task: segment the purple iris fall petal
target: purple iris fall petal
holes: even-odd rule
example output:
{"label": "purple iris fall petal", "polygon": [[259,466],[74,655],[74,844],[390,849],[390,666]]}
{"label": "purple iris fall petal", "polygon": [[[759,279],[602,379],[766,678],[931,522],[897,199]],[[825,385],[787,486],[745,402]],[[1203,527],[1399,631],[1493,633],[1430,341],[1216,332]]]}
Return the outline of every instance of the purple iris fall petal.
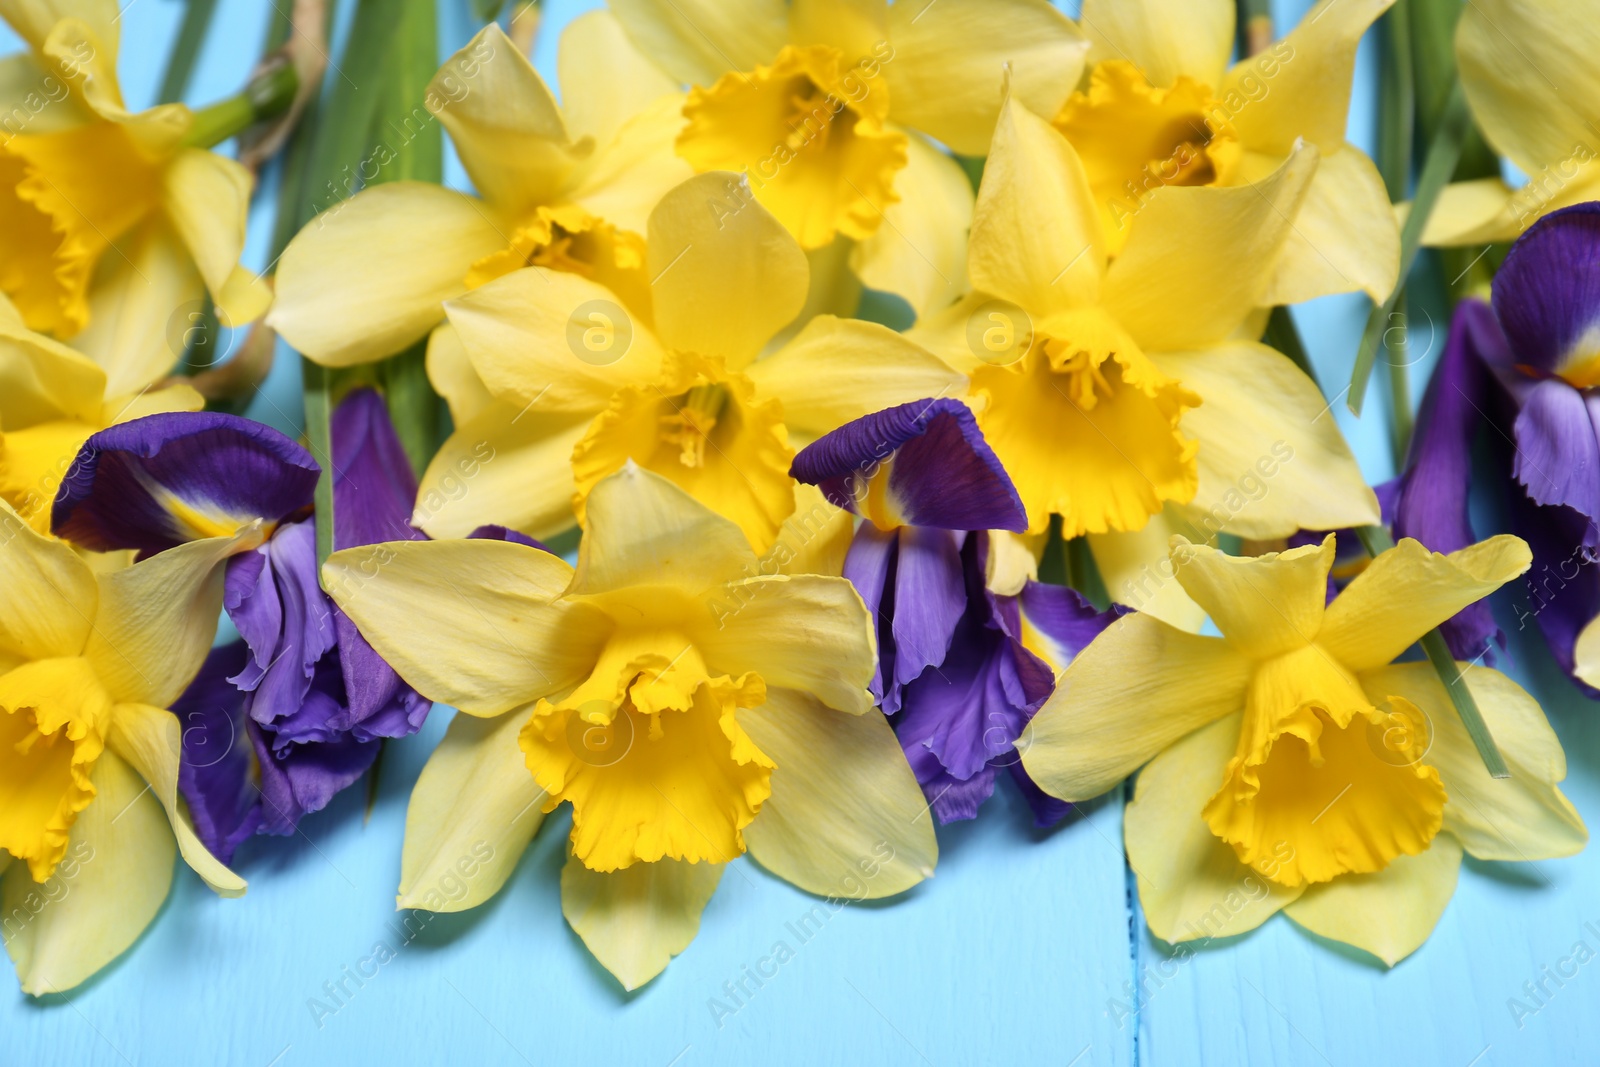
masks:
{"label": "purple iris fall petal", "polygon": [[178,785],[188,806],[197,835],[209,851],[225,864],[230,864],[239,845],[256,832],[262,821],[260,794],[252,779],[252,751],[245,725],[244,694],[227,680],[243,666],[248,652],[242,641],[212,649],[196,678],[171,708],[180,724],[182,742]]}
{"label": "purple iris fall petal", "polygon": [[1027,527],[1026,513],[1012,482],[981,433],[968,406],[954,399],[929,399],[900,405],[860,418],[821,437],[797,455],[790,471],[798,481],[818,485],[833,504],[856,512],[865,484],[884,462],[888,462],[887,489],[896,518],[905,525],[956,530],[1002,529],[1021,532]]}
{"label": "purple iris fall petal", "polygon": [[262,810],[261,833],[284,836],[294,833],[302,817],[323,809],[341,791],[356,782],[374,763],[379,747],[377,743],[364,743],[348,738],[336,742],[315,744],[278,744],[263,727],[251,720],[247,728],[260,767]]}
{"label": "purple iris fall petal", "polygon": [[375,390],[365,388],[353,391],[340,402],[331,419],[331,444],[334,463],[334,546],[336,550],[391,541],[427,539],[410,524],[419,484],[381,397]]}
{"label": "purple iris fall petal", "polygon": [[1546,374],[1560,374],[1597,355],[1595,331],[1600,328],[1600,203],[1589,202],[1554,211],[1534,223],[1515,243],[1493,281],[1493,307],[1518,362]]}
{"label": "purple iris fall petal", "polygon": [[1527,390],[1514,423],[1513,475],[1536,504],[1565,505],[1588,517],[1592,525],[1600,515],[1600,441],[1583,393],[1562,379],[1549,377]]}
{"label": "purple iris fall petal", "polygon": [[93,550],[135,549],[151,554],[223,530],[229,532],[257,517],[275,523],[310,507],[320,468],[305,449],[276,430],[250,420],[221,413],[180,412],[148,416],[99,431],[86,441],[57,494],[52,519],[56,534]]}
{"label": "purple iris fall petal", "polygon": [[527,535],[500,525],[489,524],[478,527],[468,535],[468,539],[485,539],[511,542],[547,552],[551,551],[547,545]]}
{"label": "purple iris fall petal", "polygon": [[1513,492],[1510,505],[1511,529],[1528,542],[1534,558],[1513,606],[1519,630],[1536,621],[1556,662],[1588,696],[1600,698],[1600,693],[1573,675],[1575,643],[1580,632],[1600,611],[1600,561],[1581,543],[1587,527],[1586,518],[1567,508],[1540,506],[1520,494]]}
{"label": "purple iris fall petal", "polygon": [[1064,670],[1074,657],[1126,610],[1114,604],[1109,611],[1099,611],[1075,589],[1029,580],[1019,596],[1021,613],[1029,625],[1049,643],[1055,661],[1053,665],[1056,670]]}
{"label": "purple iris fall petal", "polygon": [[[849,580],[862,598],[874,624],[879,653],[878,666],[869,688],[882,705],[888,697],[884,687],[885,678],[893,678],[895,651],[892,628],[893,608],[893,578],[898,547],[898,531],[882,531],[869,522],[860,526],[847,552],[843,567],[843,576]],[[894,708],[898,710],[898,691],[894,696]]]}
{"label": "purple iris fall petal", "polygon": [[967,535],[944,529],[907,526],[898,530],[894,577],[894,608],[891,626],[895,658],[882,704],[886,713],[892,714],[899,709],[899,689],[945,660],[968,600],[960,546]]}

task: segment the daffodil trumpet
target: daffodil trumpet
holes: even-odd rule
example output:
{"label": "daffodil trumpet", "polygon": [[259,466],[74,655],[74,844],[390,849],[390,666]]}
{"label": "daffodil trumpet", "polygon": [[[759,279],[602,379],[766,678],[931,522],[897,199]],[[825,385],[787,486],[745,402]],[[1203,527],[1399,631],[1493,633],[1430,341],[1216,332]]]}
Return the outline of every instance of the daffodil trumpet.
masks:
{"label": "daffodil trumpet", "polygon": [[[1453,892],[1463,852],[1484,860],[1526,861],[1574,854],[1588,839],[1582,820],[1558,787],[1566,772],[1564,752],[1535,700],[1493,668],[1456,663],[1513,772],[1500,781],[1490,778],[1431,663],[1394,661],[1425,633],[1526,570],[1531,558],[1525,542],[1503,535],[1442,556],[1409,539],[1382,553],[1329,604],[1325,592],[1335,544],[1331,534],[1323,543],[1255,557],[1234,557],[1175,538],[1171,554],[1178,579],[1211,616],[1221,636],[1195,636],[1138,612],[1120,619],[1078,656],[1018,747],[1026,770],[1052,795],[1077,800],[1100,794],[1143,765],[1124,823],[1127,852],[1151,933],[1173,943],[1249,931],[1280,910],[1314,933],[1359,947],[1392,966],[1425,942]],[[1215,906],[1241,883],[1264,890],[1239,906]]]}
{"label": "daffodil trumpet", "polygon": [[[937,850],[923,797],[887,722],[875,712],[868,687],[876,660],[870,617],[856,591],[842,577],[760,570],[743,532],[662,477],[629,463],[593,487],[576,569],[550,553],[520,544],[479,541],[400,542],[337,552],[324,567],[324,584],[376,650],[424,695],[460,709],[411,796],[399,906],[463,911],[498,893],[547,813],[570,803],[573,821],[562,885],[563,913],[597,958],[630,990],[648,981],[689,944],[725,866],[747,851],[770,870],[812,892],[885,898],[931,875]],[[444,902],[429,890],[480,840],[494,852],[463,898]],[[419,604],[434,615],[430,626],[414,625]]]}

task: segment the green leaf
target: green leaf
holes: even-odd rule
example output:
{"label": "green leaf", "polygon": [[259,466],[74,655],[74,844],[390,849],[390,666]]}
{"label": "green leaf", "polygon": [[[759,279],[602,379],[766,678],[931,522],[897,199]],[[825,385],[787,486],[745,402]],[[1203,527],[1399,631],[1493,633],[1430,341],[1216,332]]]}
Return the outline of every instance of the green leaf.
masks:
{"label": "green leaf", "polygon": [[167,64],[158,97],[158,103],[172,103],[182,100],[192,76],[195,65],[216,8],[217,0],[186,0],[183,20]]}

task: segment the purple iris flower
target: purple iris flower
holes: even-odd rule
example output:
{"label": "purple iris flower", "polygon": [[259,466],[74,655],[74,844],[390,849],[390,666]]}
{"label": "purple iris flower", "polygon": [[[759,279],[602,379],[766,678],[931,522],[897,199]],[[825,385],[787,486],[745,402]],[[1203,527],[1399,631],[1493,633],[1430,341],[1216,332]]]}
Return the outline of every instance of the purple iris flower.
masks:
{"label": "purple iris flower", "polygon": [[[52,521],[57,534],[95,550],[136,549],[145,555],[261,520],[271,532],[263,544],[228,561],[223,605],[243,640],[214,649],[199,675],[174,709],[184,729],[179,782],[202,841],[225,863],[251,833],[291,834],[304,815],[321,809],[372,766],[382,740],[410,735],[421,727],[432,704],[402,681],[319,587],[312,505],[319,466],[304,448],[275,430],[243,418],[217,413],[170,413],[135,420],[98,433],[87,441],[56,499]],[[364,388],[347,396],[331,418],[336,550],[384,541],[423,539],[408,522],[416,492],[415,477],[378,393]]]}
{"label": "purple iris flower", "polygon": [[[1600,411],[1600,203],[1584,203],[1545,215],[1517,240],[1495,278],[1490,303],[1470,299],[1458,305],[1440,363],[1425,395],[1395,509],[1395,534],[1414,537],[1435,551],[1450,552],[1477,541],[1468,512],[1473,442],[1486,423],[1494,431],[1486,435],[1504,475],[1505,499],[1513,530],[1528,542],[1535,558],[1527,581],[1528,604],[1518,609],[1519,625],[1536,620],[1558,664],[1572,676],[1576,638],[1600,607]],[[1443,626],[1447,641],[1456,657],[1469,660],[1483,654],[1500,635],[1486,603],[1480,601]],[[1600,693],[1578,681],[1592,696]]]}
{"label": "purple iris flower", "polygon": [[1027,777],[1013,743],[1053,690],[1057,670],[1034,649],[1068,660],[1114,617],[1097,612],[1072,589],[1030,582],[1018,597],[994,594],[986,585],[990,530],[1025,530],[1026,512],[1011,481],[965,405],[949,398],[909,403],[864,417],[827,434],[797,454],[790,473],[800,481],[818,485],[832,503],[863,516],[843,567],[875,618],[880,662],[871,689],[891,721],[932,809],[943,823],[972,818],[993,790],[998,770],[1008,769],[1032,808],[1037,825],[1049,826],[1065,815],[1070,806],[1046,795]]}

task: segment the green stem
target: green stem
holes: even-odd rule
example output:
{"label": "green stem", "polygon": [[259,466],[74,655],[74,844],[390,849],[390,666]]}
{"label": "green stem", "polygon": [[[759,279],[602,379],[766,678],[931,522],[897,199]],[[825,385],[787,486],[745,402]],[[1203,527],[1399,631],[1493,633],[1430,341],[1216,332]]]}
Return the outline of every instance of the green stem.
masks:
{"label": "green stem", "polygon": [[302,363],[306,431],[309,449],[322,469],[315,488],[316,540],[319,569],[333,551],[334,535],[333,464],[331,448],[332,383],[330,370],[303,358]]}
{"label": "green stem", "polygon": [[[1511,775],[1465,680],[1464,670],[1451,654],[1441,631],[1434,628],[1421,639],[1422,646],[1451,699],[1457,713],[1491,777],[1504,780]],[[1395,546],[1389,531],[1381,526],[1356,527],[1356,532],[1370,556],[1374,558]]]}
{"label": "green stem", "polygon": [[1271,0],[1238,0],[1238,21],[1239,43],[1243,55],[1252,56],[1262,51],[1272,43],[1274,36],[1274,28]]}
{"label": "green stem", "polygon": [[281,58],[254,77],[240,93],[195,112],[193,124],[184,139],[184,144],[189,147],[210,148],[238,134],[252,125],[279,115],[291,106],[298,88],[298,77],[291,63]]}
{"label": "green stem", "polygon": [[1397,472],[1403,470],[1413,429],[1412,403],[1409,376],[1409,328],[1407,296],[1403,292],[1396,305],[1399,327],[1386,332],[1386,344],[1390,403],[1390,430],[1392,458]]}
{"label": "green stem", "polygon": [[1383,304],[1374,307],[1368,318],[1352,372],[1346,403],[1353,414],[1360,416],[1364,405],[1365,392],[1376,357],[1377,350],[1389,323],[1421,246],[1421,238],[1439,195],[1454,173],[1463,144],[1472,128],[1472,122],[1464,92],[1458,80],[1452,89],[1441,125],[1429,149],[1401,235],[1400,263],[1396,287]]}
{"label": "green stem", "polygon": [[217,0],[187,0],[184,17],[165,71],[158,99],[159,103],[172,103],[182,99],[190,82],[196,62],[216,8]]}

